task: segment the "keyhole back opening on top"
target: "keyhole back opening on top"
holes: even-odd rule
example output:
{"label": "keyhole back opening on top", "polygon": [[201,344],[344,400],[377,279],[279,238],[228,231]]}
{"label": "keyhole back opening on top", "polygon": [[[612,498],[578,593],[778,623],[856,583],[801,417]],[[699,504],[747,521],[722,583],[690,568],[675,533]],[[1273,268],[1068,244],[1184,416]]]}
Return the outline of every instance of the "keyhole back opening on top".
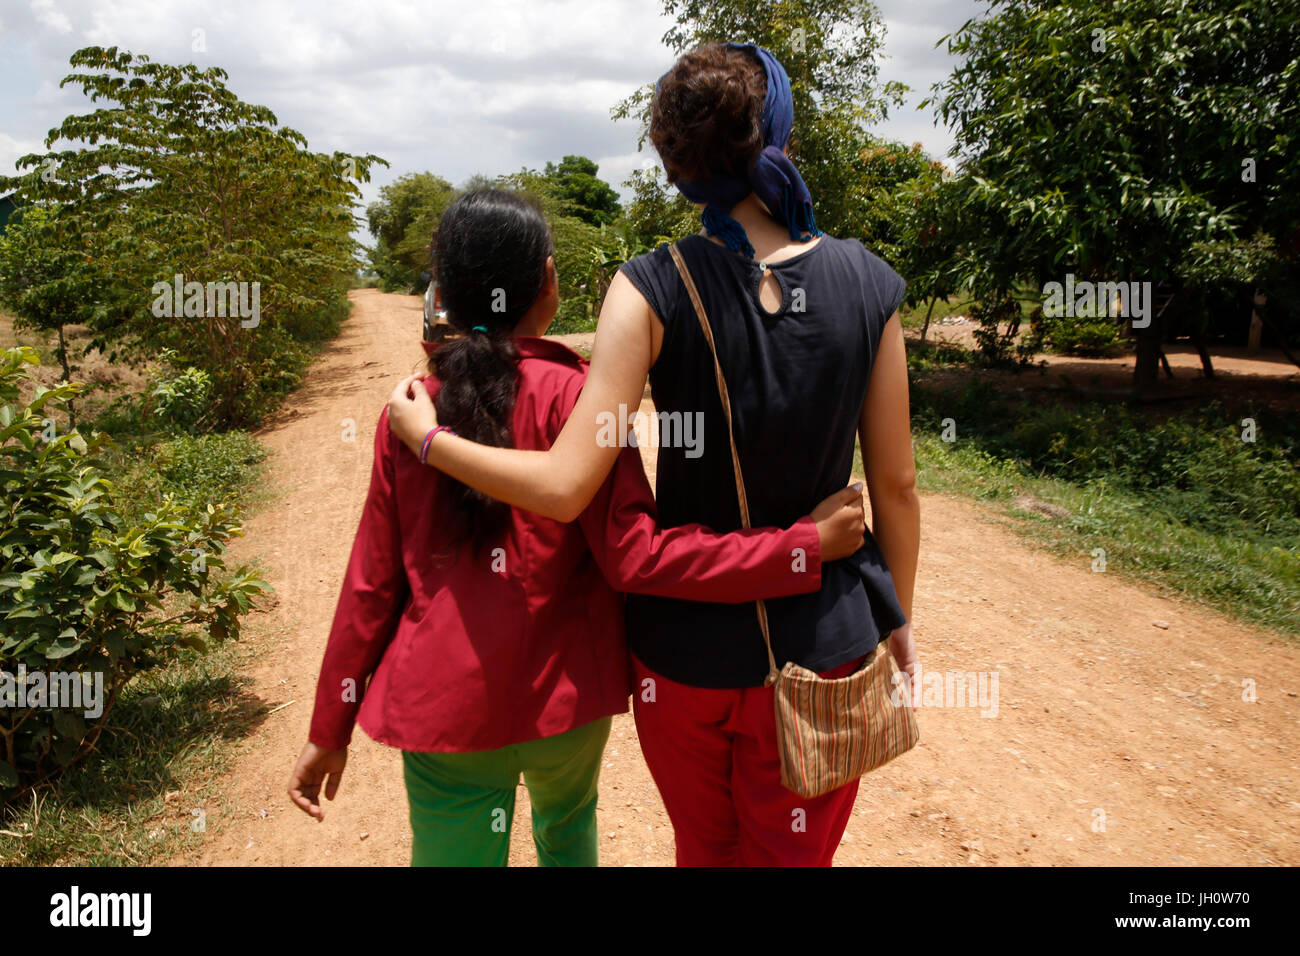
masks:
{"label": "keyhole back opening on top", "polygon": [[[756,289],[757,306],[764,315],[771,317],[779,315],[783,310],[785,294],[784,287],[774,270],[767,267],[766,263],[759,262],[760,274]],[[769,309],[764,293],[768,294],[767,299],[774,299],[775,305]]]}

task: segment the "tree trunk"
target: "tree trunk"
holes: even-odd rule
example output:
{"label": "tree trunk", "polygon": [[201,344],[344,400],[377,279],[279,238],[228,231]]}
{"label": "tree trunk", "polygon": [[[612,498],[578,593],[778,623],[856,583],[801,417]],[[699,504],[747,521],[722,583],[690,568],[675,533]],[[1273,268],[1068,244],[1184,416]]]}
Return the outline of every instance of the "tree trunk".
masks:
{"label": "tree trunk", "polygon": [[[72,378],[67,356],[67,347],[64,334],[64,327],[62,323],[57,326],[58,340],[58,357],[64,373],[65,382],[71,382]],[[76,428],[75,406],[74,401],[70,398],[67,403],[70,430]]]}
{"label": "tree trunk", "polygon": [[1194,337],[1194,343],[1201,360],[1203,373],[1207,379],[1215,379],[1215,374],[1211,357],[1207,345],[1207,337],[1205,329],[1199,328]]}
{"label": "tree trunk", "polygon": [[1253,295],[1253,302],[1248,331],[1248,337],[1247,348],[1252,351],[1257,351],[1261,348],[1262,340],[1263,322],[1258,312],[1258,308],[1266,304],[1266,295],[1257,288]]}
{"label": "tree trunk", "polygon": [[933,310],[937,301],[937,297],[932,297],[927,312],[920,339],[921,344],[924,345]]}
{"label": "tree trunk", "polygon": [[57,355],[64,373],[64,377],[65,381],[71,381],[71,373],[67,357],[67,350],[63,326],[61,323],[57,326],[58,344]]}
{"label": "tree trunk", "polygon": [[1133,381],[1134,391],[1140,394],[1154,390],[1157,385],[1159,364],[1163,354],[1161,347],[1161,330],[1164,325],[1159,316],[1153,316],[1150,324],[1145,328],[1136,329],[1137,339],[1137,347]]}
{"label": "tree trunk", "polygon": [[1143,397],[1157,391],[1159,369],[1162,365],[1168,378],[1174,377],[1163,348],[1166,325],[1165,316],[1181,291],[1176,285],[1164,299],[1163,305],[1158,309],[1153,308],[1150,322],[1145,328],[1135,329],[1137,336],[1137,347],[1133,383],[1133,392],[1136,397]]}
{"label": "tree trunk", "polygon": [[1286,338],[1282,331],[1275,326],[1261,315],[1260,317],[1261,323],[1275,333],[1278,337],[1278,346],[1287,358],[1294,364],[1300,367],[1300,358],[1292,354],[1286,344]]}

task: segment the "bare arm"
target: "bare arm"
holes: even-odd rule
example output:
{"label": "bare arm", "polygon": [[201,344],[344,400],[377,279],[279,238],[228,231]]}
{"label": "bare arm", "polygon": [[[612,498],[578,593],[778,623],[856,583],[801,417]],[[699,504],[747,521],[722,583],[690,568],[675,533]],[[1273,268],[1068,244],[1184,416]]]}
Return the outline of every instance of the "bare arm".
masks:
{"label": "bare arm", "polygon": [[[485,494],[516,507],[564,522],[575,520],[589,504],[614,465],[620,450],[617,444],[599,441],[604,412],[618,418],[620,404],[628,409],[627,417],[632,417],[640,406],[647,377],[662,342],[662,328],[645,298],[621,272],[616,274],[606,295],[601,311],[588,377],[573,411],[549,451],[510,449],[485,446],[440,431],[431,443],[426,463]],[[394,433],[417,454],[423,438],[437,422],[433,407],[420,383],[406,378],[390,398],[390,418]]]}
{"label": "bare arm", "polygon": [[872,532],[889,567],[899,601],[910,624],[920,541],[920,505],[916,487],[916,474],[910,427],[909,393],[904,339],[900,320],[896,312],[885,325],[860,419],[859,431],[866,482],[872,510]]}

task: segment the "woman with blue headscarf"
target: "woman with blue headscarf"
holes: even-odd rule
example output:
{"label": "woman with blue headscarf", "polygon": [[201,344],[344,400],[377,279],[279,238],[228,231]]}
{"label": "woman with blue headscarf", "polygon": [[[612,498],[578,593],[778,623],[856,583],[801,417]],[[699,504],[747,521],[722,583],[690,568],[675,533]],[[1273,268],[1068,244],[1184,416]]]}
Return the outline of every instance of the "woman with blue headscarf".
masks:
{"label": "woman with blue headscarf", "polygon": [[[873,519],[862,548],[849,558],[824,564],[819,592],[766,601],[776,666],[792,661],[830,678],[849,674],[885,638],[902,671],[913,673],[916,655],[909,622],[919,542],[919,508],[911,443],[905,352],[897,311],[906,290],[902,278],[855,239],[836,239],[817,230],[811,193],[787,151],[794,120],[788,76],[771,52],[750,44],[709,44],[682,56],[656,87],[649,132],[672,184],[702,209],[703,231],[677,244],[705,307],[730,395],[733,428],[754,525],[786,525],[849,480],[859,437]],[[781,786],[767,655],[753,607],[629,595],[625,618],[635,682],[634,708],[641,746],[673,824],[679,865],[829,865],[854,807],[858,782],[809,800]],[[656,498],[663,527],[697,522],[721,531],[741,527],[727,425],[715,379],[713,358],[667,246],[625,263],[611,284],[601,310],[591,368],[578,404],[550,450],[542,452],[481,446],[444,431],[423,442],[437,423],[435,408],[413,378],[400,383],[390,400],[390,427],[425,462],[496,499],[567,522],[580,513],[601,485],[619,453],[607,424],[636,414],[648,376],[661,421],[702,421],[702,440],[659,443]]]}

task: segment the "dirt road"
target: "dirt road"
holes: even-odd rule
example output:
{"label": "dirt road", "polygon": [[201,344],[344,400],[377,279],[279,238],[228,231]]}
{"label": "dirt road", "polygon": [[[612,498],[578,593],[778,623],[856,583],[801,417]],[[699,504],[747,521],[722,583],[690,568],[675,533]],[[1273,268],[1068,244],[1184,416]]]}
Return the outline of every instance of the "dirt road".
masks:
{"label": "dirt road", "polygon": [[[1300,647],[1091,569],[1088,555],[1066,562],[1033,550],[991,513],[968,501],[923,495],[923,541],[914,620],[925,673],[990,673],[997,677],[997,713],[973,706],[922,706],[920,748],[865,779],[836,864],[1236,865],[1300,864]],[[207,828],[175,862],[235,865],[406,864],[409,842],[399,754],[357,733],[340,795],[318,825],[289,804],[284,788],[309,722],[314,683],[369,476],[374,425],[392,383],[420,363],[418,298],[354,291],[354,313],[284,413],[264,433],[276,503],[249,518],[235,558],[259,557],[278,598],[268,611],[250,618],[246,639],[263,647],[253,690],[273,712],[243,744],[220,798],[206,804]],[[671,865],[672,833],[627,715],[616,719],[603,770],[599,816],[603,865]],[[533,865],[525,791],[521,787],[510,862]]]}

